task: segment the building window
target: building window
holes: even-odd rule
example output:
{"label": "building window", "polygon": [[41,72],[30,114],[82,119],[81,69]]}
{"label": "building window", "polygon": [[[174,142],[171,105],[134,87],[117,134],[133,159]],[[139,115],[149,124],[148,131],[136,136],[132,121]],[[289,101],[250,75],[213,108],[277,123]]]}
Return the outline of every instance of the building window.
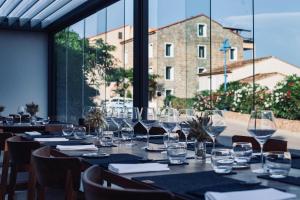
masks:
{"label": "building window", "polygon": [[230,50],[230,60],[232,61],[236,61],[237,59],[237,48],[236,47],[232,47]]}
{"label": "building window", "polygon": [[174,68],[170,66],[167,66],[165,69],[165,80],[173,80],[174,78]]}
{"label": "building window", "polygon": [[122,32],[118,32],[118,39],[122,39],[123,37],[123,36]]}
{"label": "building window", "polygon": [[174,55],[174,45],[171,43],[166,43],[165,46],[165,57],[173,57]]}
{"label": "building window", "polygon": [[175,90],[171,89],[165,89],[165,96],[172,96],[174,92],[173,91]]}
{"label": "building window", "polygon": [[148,49],[149,53],[149,58],[152,58],[153,56],[153,43],[150,43],[149,46],[149,51]]}
{"label": "building window", "polygon": [[197,74],[205,73],[207,71],[205,67],[197,67]]}
{"label": "building window", "polygon": [[198,58],[201,59],[206,59],[206,46],[204,45],[198,45]]}
{"label": "building window", "polygon": [[149,66],[148,72],[150,73],[148,74],[153,74],[153,70],[152,66]]}
{"label": "building window", "polygon": [[202,23],[200,23],[197,25],[197,29],[198,37],[207,37],[207,25]]}

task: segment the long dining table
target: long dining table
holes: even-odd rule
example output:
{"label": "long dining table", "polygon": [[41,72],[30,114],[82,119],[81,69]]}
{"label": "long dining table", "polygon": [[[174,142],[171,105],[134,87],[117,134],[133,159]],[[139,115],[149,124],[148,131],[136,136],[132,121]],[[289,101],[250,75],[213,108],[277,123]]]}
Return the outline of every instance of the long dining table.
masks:
{"label": "long dining table", "polygon": [[[233,173],[226,175],[215,174],[212,170],[210,162],[210,155],[207,155],[206,162],[202,162],[194,158],[194,151],[188,150],[187,157],[187,163],[180,165],[169,165],[170,171],[148,172],[124,174],[117,174],[107,169],[108,163],[145,163],[150,162],[167,163],[167,156],[165,152],[157,151],[158,152],[147,151],[143,148],[147,143],[143,140],[136,140],[132,146],[125,143],[118,144],[111,147],[100,147],[100,152],[111,155],[107,157],[94,158],[83,156],[87,153],[94,152],[96,151],[82,151],[74,150],[63,151],[55,150],[58,155],[79,157],[82,161],[83,169],[93,165],[100,165],[106,173],[113,178],[114,182],[118,185],[125,188],[127,187],[143,189],[150,189],[155,190],[157,189],[168,190],[172,192],[176,195],[177,199],[184,200],[205,199],[201,191],[197,191],[197,187],[201,187],[202,179],[207,179],[218,187],[219,182],[225,181],[227,178],[244,181],[251,186],[258,186],[262,188],[267,187],[273,188],[297,195],[297,199],[300,199],[300,177],[299,179],[297,184],[289,184],[281,182],[277,180],[270,180],[259,178],[258,179],[257,174],[252,173],[250,168],[247,169],[233,170]],[[65,145],[72,144],[88,144],[93,142],[94,138],[90,137],[81,141],[73,141],[76,143],[65,143]],[[298,177],[300,176],[300,169],[296,169],[292,168],[290,172],[290,176]],[[56,144],[62,144],[64,143],[46,142],[43,144],[51,146],[55,149]],[[159,147],[161,144],[150,144],[154,147]],[[124,157],[120,159],[120,155]]]}

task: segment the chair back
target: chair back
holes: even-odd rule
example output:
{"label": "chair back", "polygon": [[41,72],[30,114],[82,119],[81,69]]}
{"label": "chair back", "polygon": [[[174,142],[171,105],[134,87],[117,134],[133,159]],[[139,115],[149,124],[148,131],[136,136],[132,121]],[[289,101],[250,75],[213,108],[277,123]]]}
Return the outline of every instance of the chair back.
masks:
{"label": "chair back", "polygon": [[[267,152],[268,151],[287,151],[287,141],[275,139],[269,139],[264,145],[264,146],[263,150]],[[253,151],[254,150],[260,151],[260,145],[253,137],[245,136],[234,135],[232,138],[232,143],[237,142],[248,142],[252,144]]]}
{"label": "chair back", "polygon": [[[166,132],[165,131],[163,128],[159,127],[153,127],[149,130],[149,134],[152,135],[162,135]],[[146,135],[147,133],[147,131],[145,127],[144,127],[140,122],[136,124],[134,128],[134,130],[135,132],[140,134],[142,133]]]}
{"label": "chair back", "polygon": [[[103,200],[142,200],[140,199],[147,200],[171,200],[175,197],[170,193],[166,191],[152,190],[130,189],[118,189],[105,187],[99,183],[101,183],[109,178],[107,174],[104,175],[104,170],[97,166],[92,166],[85,171],[83,175],[83,184],[85,196],[85,200],[99,200],[99,196]],[[111,183],[111,180],[107,180]]]}
{"label": "chair back", "polygon": [[22,137],[18,136],[14,136],[7,139],[7,142],[9,157],[12,164],[21,165],[25,165],[30,164],[31,158],[31,152],[36,149],[40,147],[40,143],[36,141],[33,141],[23,140]]}
{"label": "chair back", "polygon": [[81,173],[81,163],[79,158],[71,157],[55,157],[50,147],[46,146],[35,150],[32,154],[32,162],[34,167],[37,183],[42,187],[54,188],[61,189],[65,189],[67,180],[72,184],[75,191],[78,191],[80,187]]}

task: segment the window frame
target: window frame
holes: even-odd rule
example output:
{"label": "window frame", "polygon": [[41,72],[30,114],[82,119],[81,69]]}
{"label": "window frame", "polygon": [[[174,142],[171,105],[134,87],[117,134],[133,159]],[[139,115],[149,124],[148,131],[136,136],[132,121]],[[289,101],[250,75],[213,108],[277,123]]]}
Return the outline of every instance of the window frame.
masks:
{"label": "window frame", "polygon": [[[203,38],[207,37],[207,24],[205,23],[197,23],[197,36],[201,38]],[[200,35],[199,32],[200,28],[198,27],[201,25],[203,25],[203,35]]]}
{"label": "window frame", "polygon": [[[198,59],[202,60],[207,59],[207,46],[205,45],[197,45],[197,55]],[[200,57],[200,51],[199,47],[204,47],[204,57]]]}
{"label": "window frame", "polygon": [[[173,58],[174,56],[174,44],[170,42],[165,42],[164,45],[164,57],[167,58]],[[172,46],[170,48],[170,55],[169,56],[165,53],[167,53],[167,45],[168,45]]]}
{"label": "window frame", "polygon": [[[174,79],[175,71],[173,66],[165,66],[164,74],[165,80],[166,81],[173,81]],[[167,79],[167,68],[170,68],[170,79]]]}

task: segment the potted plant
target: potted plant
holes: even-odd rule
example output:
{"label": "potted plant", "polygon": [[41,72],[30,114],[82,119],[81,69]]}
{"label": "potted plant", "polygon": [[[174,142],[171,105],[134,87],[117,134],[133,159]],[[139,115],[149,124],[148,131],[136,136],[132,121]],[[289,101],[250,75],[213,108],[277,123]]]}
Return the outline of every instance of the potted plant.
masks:
{"label": "potted plant", "polygon": [[36,116],[36,114],[39,110],[39,106],[33,102],[32,103],[26,104],[26,112],[27,112],[29,113],[31,117],[31,121],[33,121]]}
{"label": "potted plant", "polygon": [[86,116],[85,123],[90,127],[95,128],[96,131],[98,135],[98,137],[100,133],[104,125],[105,125],[104,114],[103,110],[99,108],[95,107],[94,107],[90,109]]}
{"label": "potted plant", "polygon": [[203,114],[199,115],[201,116],[197,116],[191,121],[189,121],[190,127],[191,127],[190,132],[190,136],[193,138],[195,138],[195,158],[200,160],[205,161],[206,159],[206,142],[210,140],[211,140],[209,136],[205,131],[203,128],[203,123],[204,125],[205,121],[208,121],[208,118],[203,116]]}

